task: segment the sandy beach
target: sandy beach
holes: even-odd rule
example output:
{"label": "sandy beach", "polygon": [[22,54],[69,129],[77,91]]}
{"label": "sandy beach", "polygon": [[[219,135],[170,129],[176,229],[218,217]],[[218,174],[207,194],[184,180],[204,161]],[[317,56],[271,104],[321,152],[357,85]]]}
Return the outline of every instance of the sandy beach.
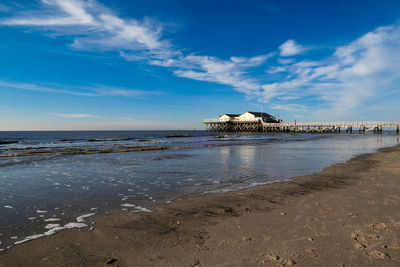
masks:
{"label": "sandy beach", "polygon": [[0,253],[0,266],[257,266],[261,265],[272,266],[400,266],[400,146],[382,149],[377,153],[361,155],[343,164],[337,164],[313,175],[298,177],[289,182],[280,182],[233,192],[180,199],[169,204],[153,206],[153,213],[142,212],[130,214],[122,213],[98,217],[93,231],[71,229],[63,231],[53,236],[39,239],[16,246],[10,250]]}

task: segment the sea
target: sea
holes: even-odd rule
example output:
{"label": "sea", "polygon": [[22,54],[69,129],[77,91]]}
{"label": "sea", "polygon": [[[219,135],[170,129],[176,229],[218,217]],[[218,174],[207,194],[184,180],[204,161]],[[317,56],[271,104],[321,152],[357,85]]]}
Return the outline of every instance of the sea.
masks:
{"label": "sea", "polygon": [[31,240],[51,235],[68,228],[78,228],[82,231],[92,231],[97,216],[118,212],[134,213],[139,212],[152,212],[152,205],[170,202],[180,197],[231,191],[274,182],[289,180],[293,177],[315,173],[333,164],[346,161],[359,154],[374,152],[379,148],[393,146],[399,144],[399,135],[389,131],[379,134],[319,134],[251,133],[247,134],[229,133],[211,133],[203,131],[50,131],[36,132],[0,132],[0,251]]}

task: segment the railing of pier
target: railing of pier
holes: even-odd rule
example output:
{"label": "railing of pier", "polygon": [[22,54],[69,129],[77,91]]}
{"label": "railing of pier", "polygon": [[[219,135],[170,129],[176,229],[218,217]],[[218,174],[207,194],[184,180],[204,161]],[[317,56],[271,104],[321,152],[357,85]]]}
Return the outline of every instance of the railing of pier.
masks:
{"label": "railing of pier", "polygon": [[394,128],[399,126],[400,125],[400,121],[354,121],[350,122],[308,122],[286,123],[267,123],[263,122],[263,125],[266,126],[277,127],[281,126],[292,127],[352,127],[356,128],[363,127],[367,127],[367,128],[379,126],[380,127],[390,127]]}
{"label": "railing of pier", "polygon": [[[353,121],[345,122],[347,121],[343,122],[302,122],[296,123],[296,126],[301,127],[306,127],[310,126],[312,127],[316,126],[333,127],[356,127],[354,128],[363,127],[373,127],[377,126],[386,127],[396,127],[400,125],[400,121]],[[290,124],[294,126],[294,123]]]}
{"label": "railing of pier", "polygon": [[[326,127],[352,127],[356,128],[361,127],[373,127],[377,126],[384,127],[397,127],[400,125],[400,121],[342,121],[340,122],[307,122],[287,123],[281,122],[283,123],[274,123],[262,122],[263,125],[269,127]],[[242,121],[232,120],[234,121],[221,121],[217,119],[206,119],[202,122],[207,123],[224,123],[228,122],[239,123],[249,123],[260,122],[260,120],[258,119]]]}

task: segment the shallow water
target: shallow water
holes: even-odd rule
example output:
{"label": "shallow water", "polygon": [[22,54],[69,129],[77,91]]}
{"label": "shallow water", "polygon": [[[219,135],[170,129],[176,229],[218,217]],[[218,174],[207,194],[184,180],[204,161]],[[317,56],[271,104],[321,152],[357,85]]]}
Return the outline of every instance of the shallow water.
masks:
{"label": "shallow water", "polygon": [[103,132],[0,132],[0,147],[0,249],[4,249],[24,240],[29,236],[36,237],[44,233],[51,234],[70,226],[91,226],[94,215],[120,210],[128,212],[148,211],[151,204],[168,202],[177,197],[200,194],[207,192],[223,192],[271,182],[285,180],[291,177],[317,172],[332,164],[345,161],[358,154],[372,152],[381,147],[392,146],[399,143],[399,136],[393,133],[378,135],[371,134],[363,135],[332,135],[248,134],[215,135],[200,131],[196,132],[172,132],[111,131]]}

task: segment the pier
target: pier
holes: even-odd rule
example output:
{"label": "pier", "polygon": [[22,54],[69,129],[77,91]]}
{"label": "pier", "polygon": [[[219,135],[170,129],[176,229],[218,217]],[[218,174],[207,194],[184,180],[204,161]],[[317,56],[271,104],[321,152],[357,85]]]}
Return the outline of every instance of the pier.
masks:
{"label": "pier", "polygon": [[224,121],[213,119],[203,121],[208,131],[213,132],[281,132],[304,133],[343,133],[341,132],[350,133],[364,133],[369,132],[378,133],[382,133],[384,129],[394,129],[398,135],[399,132],[400,121],[364,121],[342,122],[300,122],[288,123],[282,122],[272,123],[266,122],[261,119],[251,120]]}

